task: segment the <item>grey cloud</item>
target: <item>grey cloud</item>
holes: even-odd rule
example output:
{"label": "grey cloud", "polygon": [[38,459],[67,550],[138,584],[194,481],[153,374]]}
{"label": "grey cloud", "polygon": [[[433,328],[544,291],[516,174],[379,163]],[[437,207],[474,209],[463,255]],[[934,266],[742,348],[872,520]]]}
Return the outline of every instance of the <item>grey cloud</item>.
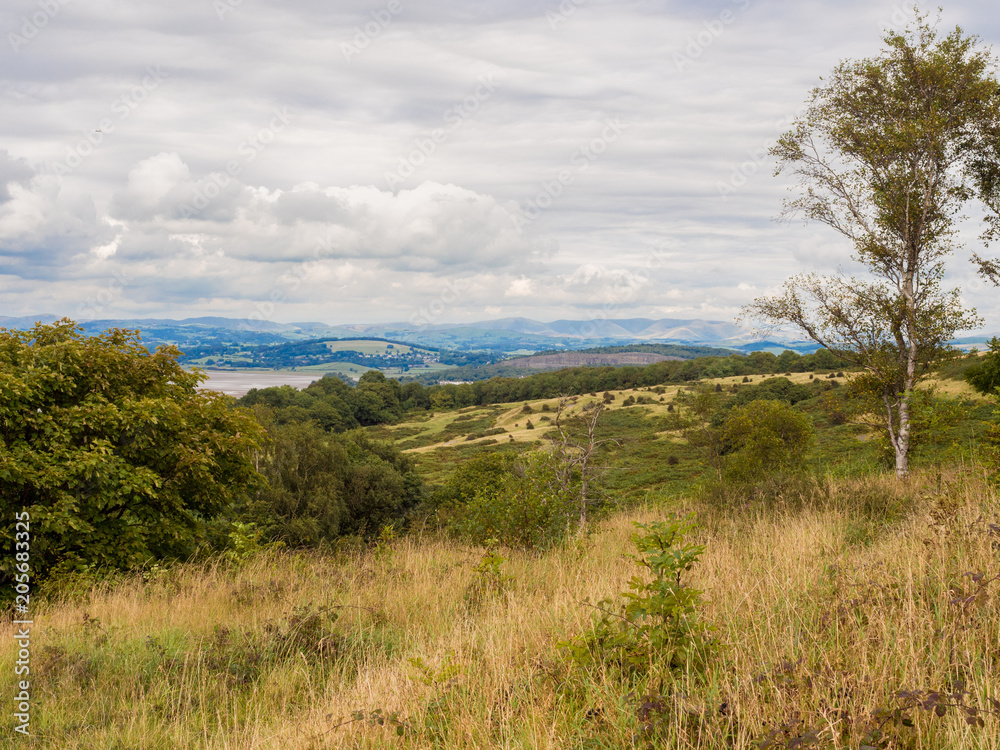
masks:
{"label": "grey cloud", "polygon": [[18,183],[23,185],[33,177],[35,173],[23,159],[14,159],[6,149],[0,149],[0,204],[7,202],[11,198],[9,190],[10,183]]}
{"label": "grey cloud", "polygon": [[42,176],[33,178],[22,190],[0,205],[0,252],[4,265],[3,273],[16,275],[25,278],[46,279],[60,276],[76,257],[86,256],[93,248],[111,242],[117,232],[112,226],[99,218],[92,198],[82,191],[63,189],[59,182],[49,177]]}
{"label": "grey cloud", "polygon": [[217,173],[196,180],[176,153],[162,153],[139,162],[130,172],[125,188],[115,196],[112,205],[115,219],[132,224],[144,237],[142,244],[129,239],[118,252],[120,256],[147,257],[153,237],[162,237],[164,254],[168,247],[189,247],[198,253],[275,262],[302,261],[318,257],[375,259],[387,267],[420,271],[468,266],[497,267],[520,263],[538,251],[536,246],[520,234],[509,212],[494,199],[460,187],[427,182],[415,188],[394,193],[371,187],[323,187],[309,182],[287,191],[250,188],[231,176]]}
{"label": "grey cloud", "polygon": [[[661,0],[587,0],[552,24],[563,0],[400,1],[402,9],[348,61],[341,48],[388,6],[389,0],[232,2],[221,20],[209,0],[181,0],[171,5],[71,2],[22,50],[0,49],[0,137],[9,154],[0,157],[0,244],[6,269],[34,283],[34,298],[14,276],[4,300],[13,312],[36,313],[38,304],[92,295],[116,263],[136,281],[114,303],[135,312],[227,314],[280,288],[285,319],[400,319],[456,280],[468,280],[466,295],[448,313],[480,319],[484,306],[549,318],[548,304],[566,318],[618,293],[630,293],[630,315],[660,312],[731,315],[758,290],[771,288],[791,272],[839,263],[837,238],[820,227],[773,224],[789,180],[771,176],[773,163],[757,154],[780,133],[777,122],[801,105],[813,85],[840,59],[874,54],[880,46],[878,25],[899,3]],[[443,119],[445,111],[473,91],[481,74],[494,74],[497,90],[391,192],[385,179]],[[510,217],[538,196],[611,116],[630,126],[529,224],[516,226]],[[995,44],[1000,27],[987,5],[957,0],[945,12],[944,28],[957,22]],[[57,178],[40,174],[100,125],[108,117],[115,127],[73,173]],[[170,75],[123,120],[112,108],[157,63]],[[295,113],[290,124],[250,160],[239,149],[284,106]],[[736,16],[681,69],[675,61],[729,9]],[[661,266],[644,271],[645,249],[672,240],[677,251]],[[1000,325],[1000,303],[989,289],[971,289],[974,304]],[[11,28],[38,5],[32,0],[14,0],[4,17]],[[542,297],[504,295],[524,277]],[[305,276],[282,285],[274,279],[295,269]],[[329,246],[314,260],[321,239]]]}

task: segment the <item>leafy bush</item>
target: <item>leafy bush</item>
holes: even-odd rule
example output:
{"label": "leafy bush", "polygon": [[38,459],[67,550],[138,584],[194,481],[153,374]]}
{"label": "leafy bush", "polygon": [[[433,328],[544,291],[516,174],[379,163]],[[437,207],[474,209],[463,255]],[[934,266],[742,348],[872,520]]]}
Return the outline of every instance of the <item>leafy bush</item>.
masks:
{"label": "leafy bush", "polygon": [[987,464],[991,469],[991,478],[994,484],[1000,485],[1000,412],[997,413],[998,420],[993,423],[985,439],[987,450]]}
{"label": "leafy bush", "polygon": [[966,370],[965,376],[968,383],[979,392],[985,395],[997,395],[1000,384],[1000,339],[993,337],[988,341],[990,352],[978,362]]}
{"label": "leafy bush", "polygon": [[813,442],[813,427],[810,419],[805,415],[794,410],[786,402],[773,400],[756,400],[742,406],[735,407],[726,418],[722,428],[722,441],[728,454],[723,477],[729,481],[744,482],[753,481],[775,472],[792,470],[801,465],[802,457]]}
{"label": "leafy bush", "polygon": [[505,453],[492,453],[476,456],[460,464],[442,488],[437,491],[431,501],[437,507],[456,507],[465,504],[475,498],[476,494],[483,491],[489,492],[498,490],[507,476],[513,470],[516,454]]}
{"label": "leafy bush", "polygon": [[640,555],[632,558],[653,576],[648,582],[635,575],[628,584],[630,591],[621,593],[621,602],[606,598],[595,605],[599,613],[587,634],[560,644],[579,665],[586,668],[596,664],[614,665],[631,677],[657,677],[662,685],[664,674],[691,666],[698,670],[705,667],[713,649],[710,633],[715,629],[700,620],[697,610],[702,592],[683,583],[682,576],[693,568],[704,551],[704,546],[685,542],[684,538],[694,527],[693,516],[644,525],[635,524],[640,532],[631,537]]}
{"label": "leafy bush", "polygon": [[502,571],[502,564],[507,560],[498,554],[494,546],[496,540],[488,540],[487,548],[484,552],[479,563],[473,569],[475,576],[466,589],[463,597],[466,607],[474,611],[489,601],[497,598],[507,590],[512,579]]}
{"label": "leafy bush", "polygon": [[256,457],[268,484],[247,506],[243,515],[258,525],[268,539],[283,541],[294,548],[327,544],[346,534],[370,534],[401,517],[420,498],[420,482],[410,460],[391,446],[373,441],[358,431],[336,435],[327,433],[314,423],[292,423],[280,425],[268,420],[266,412],[260,414],[268,426],[269,445]]}
{"label": "leafy bush", "polygon": [[496,479],[492,485],[482,487],[459,513],[451,526],[456,532],[475,543],[484,545],[491,539],[508,547],[543,548],[559,542],[575,527],[578,516],[578,499],[575,487],[564,481],[558,459],[547,451],[537,451],[518,457],[511,462],[509,471]]}
{"label": "leafy bush", "polygon": [[182,370],[176,347],[161,347],[150,355],[135,331],[114,329],[87,339],[79,326],[66,319],[51,325],[38,325],[27,332],[0,330],[0,525],[3,537],[0,582],[8,582],[12,573],[15,511],[30,514],[32,575],[38,579],[53,570],[127,569],[152,559],[190,556],[204,540],[207,521],[231,508],[259,478],[249,456],[263,433],[247,411],[233,408],[227,396],[197,389],[205,375]]}

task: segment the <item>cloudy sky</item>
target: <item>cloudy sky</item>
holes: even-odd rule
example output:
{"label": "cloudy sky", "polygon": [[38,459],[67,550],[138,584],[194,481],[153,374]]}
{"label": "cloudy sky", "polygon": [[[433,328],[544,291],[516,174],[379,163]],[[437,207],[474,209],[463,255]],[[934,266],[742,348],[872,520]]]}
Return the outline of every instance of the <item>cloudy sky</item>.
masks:
{"label": "cloudy sky", "polygon": [[[798,271],[850,269],[848,246],[826,226],[775,223],[790,180],[776,176],[766,151],[814,86],[839,60],[877,54],[883,29],[905,25],[904,3],[861,1],[693,0],[188,0],[6,0],[0,13],[0,301],[0,315],[63,314],[77,318],[218,316],[335,323],[400,321],[457,322],[520,315],[536,318],[649,317],[732,319],[741,306]],[[995,332],[1000,332],[1000,294],[979,282],[960,251],[949,276]],[[946,6],[942,23],[1000,42],[1000,19],[990,3],[962,0]],[[967,247],[977,249],[976,230],[968,228]]]}

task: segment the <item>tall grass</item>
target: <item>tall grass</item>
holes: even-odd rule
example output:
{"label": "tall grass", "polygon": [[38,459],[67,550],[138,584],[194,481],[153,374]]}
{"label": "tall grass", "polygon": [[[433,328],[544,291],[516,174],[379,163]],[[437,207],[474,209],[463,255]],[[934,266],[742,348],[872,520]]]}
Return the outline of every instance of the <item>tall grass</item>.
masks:
{"label": "tall grass", "polygon": [[[934,690],[959,696],[944,701],[987,710],[1000,695],[1000,581],[988,582],[1000,569],[1000,507],[994,492],[972,476],[914,478],[904,485],[888,477],[836,480],[814,502],[745,505],[737,511],[697,505],[706,552],[688,582],[704,592],[703,620],[716,626],[720,650],[705,671],[681,670],[661,693],[650,695],[645,684],[627,684],[611,664],[584,670],[554,645],[586,630],[595,611],[582,602],[618,595],[638,569],[630,558],[633,523],[662,519],[668,511],[650,506],[608,518],[592,535],[542,555],[501,549],[502,562],[439,536],[410,536],[372,550],[322,556],[308,553],[264,553],[245,562],[185,565],[61,595],[36,609],[32,648],[33,735],[18,746],[63,749],[283,748],[696,748],[809,747],[1000,748],[1000,716],[982,715],[984,727],[971,727],[961,708],[948,707],[944,717],[912,706],[889,721],[881,711],[904,707],[901,690]],[[12,686],[15,652],[9,619],[0,628],[0,674]],[[2,743],[14,734],[7,711],[0,723]]]}

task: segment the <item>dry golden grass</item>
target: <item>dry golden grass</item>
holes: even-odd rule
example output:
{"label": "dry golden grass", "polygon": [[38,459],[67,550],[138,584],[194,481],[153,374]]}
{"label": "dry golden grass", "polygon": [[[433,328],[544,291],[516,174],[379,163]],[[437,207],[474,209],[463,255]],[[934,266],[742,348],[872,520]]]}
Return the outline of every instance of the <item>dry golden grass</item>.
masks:
{"label": "dry golden grass", "polygon": [[[897,690],[950,689],[962,678],[969,692],[965,702],[983,708],[1000,695],[1000,580],[986,585],[984,601],[952,603],[977,589],[966,573],[1000,573],[1000,538],[990,535],[989,523],[1000,523],[997,495],[973,478],[955,476],[943,493],[917,478],[902,486],[890,478],[840,481],[819,509],[722,511],[701,508],[698,538],[707,548],[690,582],[704,592],[703,620],[716,625],[720,651],[704,674],[679,673],[647,717],[656,727],[643,736],[637,716],[644,687],[626,685],[613,668],[585,672],[555,645],[585,630],[594,612],[580,602],[619,594],[638,569],[628,557],[633,523],[663,518],[666,511],[648,508],[607,519],[593,535],[542,555],[500,549],[509,583],[502,590],[477,594],[475,566],[484,552],[435,536],[404,538],[378,550],[334,555],[264,553],[240,565],[188,565],[98,589],[36,610],[32,662],[34,735],[19,746],[62,749],[253,748],[587,748],[654,747],[751,748],[772,728],[787,727],[789,739],[814,729],[823,747],[857,747],[874,711],[895,706]],[[1000,748],[1000,717],[985,717],[985,728],[971,729],[953,709],[943,718],[913,710],[914,728],[892,728],[892,748]],[[15,654],[9,622],[0,627],[0,674],[12,675]],[[885,524],[878,510],[910,503],[915,509],[896,525]],[[352,711],[398,713],[382,725],[352,720]],[[7,716],[0,731],[12,736]]]}

